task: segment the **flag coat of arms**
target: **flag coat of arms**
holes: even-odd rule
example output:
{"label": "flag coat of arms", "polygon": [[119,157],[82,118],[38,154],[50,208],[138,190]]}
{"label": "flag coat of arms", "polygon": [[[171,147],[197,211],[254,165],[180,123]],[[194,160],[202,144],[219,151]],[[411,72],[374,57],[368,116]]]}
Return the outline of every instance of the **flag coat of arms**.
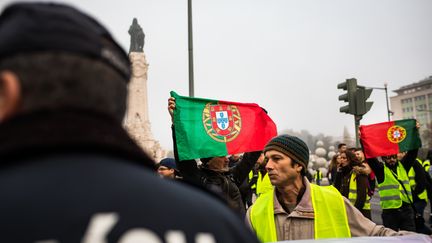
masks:
{"label": "flag coat of arms", "polygon": [[263,150],[266,143],[272,138],[277,135],[276,125],[261,107],[256,104],[250,103],[242,103],[181,96],[171,90],[171,97],[174,97],[176,101],[176,107],[174,111],[174,128],[177,148],[180,160],[185,160],[212,157],[246,152]]}
{"label": "flag coat of arms", "polygon": [[400,120],[369,125],[364,125],[360,126],[360,137],[366,158],[372,158],[397,154],[397,153],[419,148],[422,146],[418,130],[416,127],[416,119],[406,119],[404,120]]}

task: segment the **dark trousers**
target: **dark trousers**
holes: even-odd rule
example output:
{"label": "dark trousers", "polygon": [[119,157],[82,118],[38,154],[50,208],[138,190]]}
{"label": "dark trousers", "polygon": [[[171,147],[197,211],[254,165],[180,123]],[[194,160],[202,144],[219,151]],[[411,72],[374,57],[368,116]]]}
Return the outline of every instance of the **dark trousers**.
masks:
{"label": "dark trousers", "polygon": [[[420,217],[424,217],[424,210],[427,205],[427,202],[424,200],[417,200],[419,201],[415,201],[413,204],[418,214],[419,213],[422,216]],[[432,230],[423,223],[422,225],[417,225],[416,231],[417,233],[421,233],[429,235],[432,234]]]}
{"label": "dark trousers", "polygon": [[416,231],[414,219],[414,212],[410,204],[403,204],[400,208],[396,209],[383,209],[382,213],[382,217],[383,225],[388,228],[390,228],[396,231],[402,230],[411,231],[415,232]]}

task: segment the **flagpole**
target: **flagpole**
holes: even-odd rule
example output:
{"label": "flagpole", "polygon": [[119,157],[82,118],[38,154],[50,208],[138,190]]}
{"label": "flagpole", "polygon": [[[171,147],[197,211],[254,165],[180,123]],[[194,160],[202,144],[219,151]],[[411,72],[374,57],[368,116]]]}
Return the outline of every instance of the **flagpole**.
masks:
{"label": "flagpole", "polygon": [[189,95],[190,97],[194,97],[194,79],[193,60],[193,43],[192,24],[192,0],[188,0],[188,40],[189,68]]}

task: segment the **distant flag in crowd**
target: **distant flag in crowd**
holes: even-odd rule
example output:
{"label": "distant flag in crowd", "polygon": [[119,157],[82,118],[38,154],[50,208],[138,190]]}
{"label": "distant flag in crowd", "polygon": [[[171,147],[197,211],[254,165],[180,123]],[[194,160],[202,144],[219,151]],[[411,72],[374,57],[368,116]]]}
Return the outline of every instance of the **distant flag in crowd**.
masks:
{"label": "distant flag in crowd", "polygon": [[401,120],[368,125],[364,125],[360,126],[360,137],[366,158],[371,158],[396,154],[399,152],[407,151],[421,147],[421,142],[415,119],[404,119],[406,120]]}
{"label": "distant flag in crowd", "polygon": [[263,150],[266,143],[273,137],[277,135],[276,125],[263,109],[256,104],[250,103],[242,103],[181,96],[171,90],[171,97],[174,97],[176,101],[176,108],[174,111],[174,127],[178,152],[180,160],[184,160],[220,156],[245,152],[256,151]]}

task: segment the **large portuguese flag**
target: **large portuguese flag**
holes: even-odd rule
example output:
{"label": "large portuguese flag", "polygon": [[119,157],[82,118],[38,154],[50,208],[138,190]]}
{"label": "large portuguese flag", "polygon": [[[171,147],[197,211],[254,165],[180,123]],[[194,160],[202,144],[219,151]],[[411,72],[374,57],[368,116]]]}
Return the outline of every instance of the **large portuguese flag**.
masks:
{"label": "large portuguese flag", "polygon": [[248,103],[241,103],[199,98],[192,98],[179,95],[172,90],[170,95],[176,99],[176,108],[174,111],[174,126],[177,148],[180,160],[184,160],[220,156],[245,152],[256,151],[262,150],[267,142],[273,137],[277,135],[276,125],[261,107],[256,104]]}
{"label": "large portuguese flag", "polygon": [[404,120],[400,120],[369,125],[364,125],[360,126],[360,137],[366,158],[372,158],[381,156],[385,156],[397,154],[399,152],[407,151],[422,147],[418,130],[416,127],[416,120],[412,119],[406,119]]}

